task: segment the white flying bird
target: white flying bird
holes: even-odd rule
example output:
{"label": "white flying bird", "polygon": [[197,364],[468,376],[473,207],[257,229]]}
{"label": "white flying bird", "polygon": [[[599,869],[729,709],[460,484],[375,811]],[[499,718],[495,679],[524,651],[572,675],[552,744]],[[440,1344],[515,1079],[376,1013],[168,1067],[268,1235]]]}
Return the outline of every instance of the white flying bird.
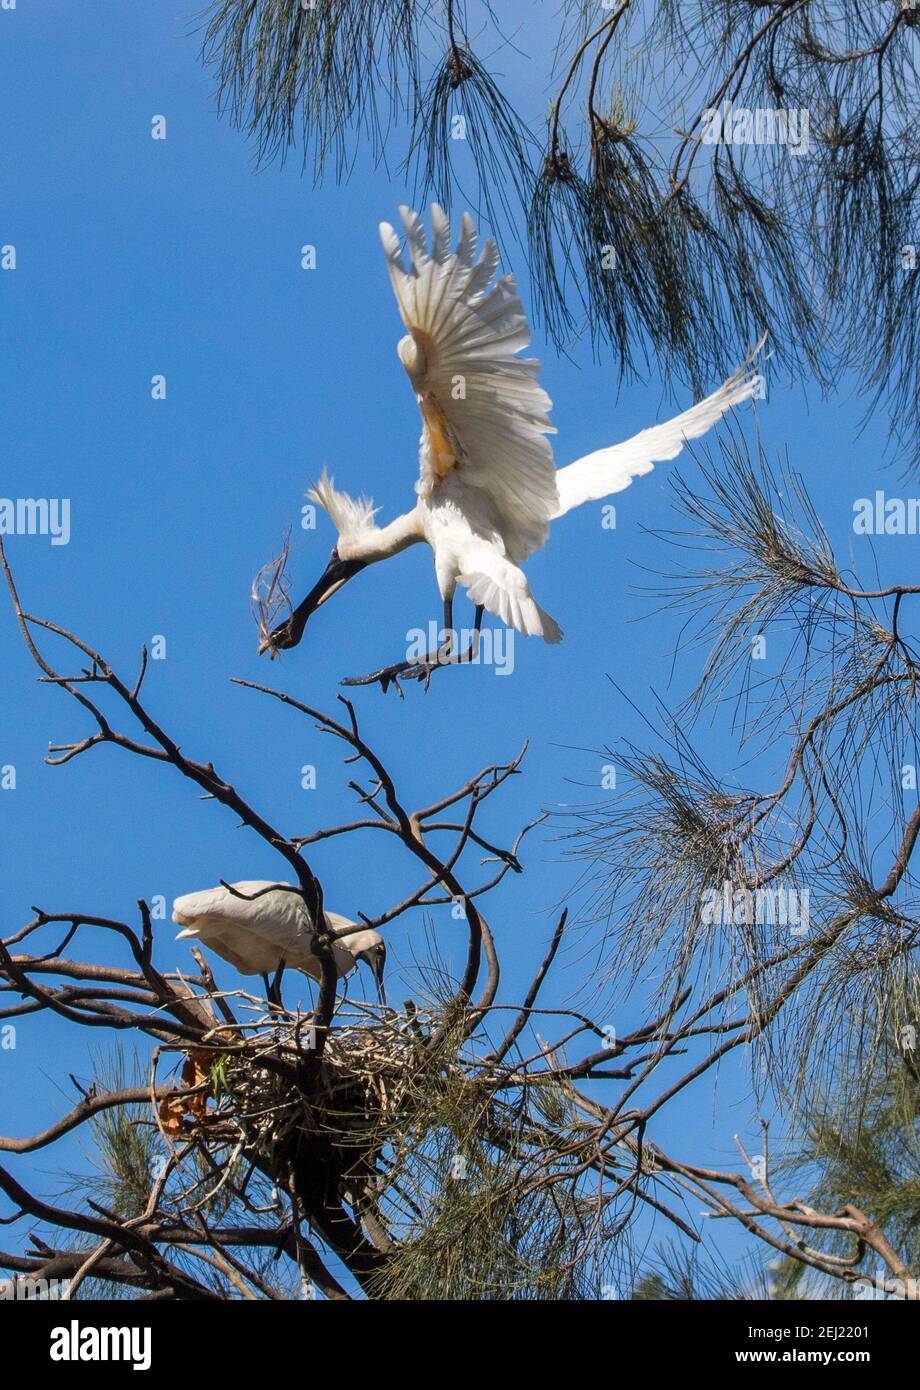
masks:
{"label": "white flying bird", "polygon": [[[511,273],[492,283],[499,264],[498,250],[489,240],[476,261],[477,229],[465,213],[456,250],[452,251],[450,225],[441,207],[432,207],[433,243],[429,251],[420,216],[407,208],[400,209],[410,260],[406,267],[398,235],[387,222],[380,231],[399,312],[408,331],[396,347],[421,411],[420,469],[415,507],[383,528],[376,525],[373,502],[337,491],[326,471],[307,495],[327,511],[339,535],[326,571],[301,604],[264,640],[261,650],[290,648],[300,641],[309,616],[358,571],[424,540],[432,547],[447,633],[452,634],[452,600],[458,584],[465,588],[476,609],[477,634],[484,609],[518,632],[556,643],[563,635],[558,623],[536,602],[521,564],[548,539],[550,522],[582,504],[620,491],[658,462],[676,457],[686,441],[702,436],[729,408],[751,398],[760,380],[747,366],[702,401],[671,420],[556,470],[548,435],[555,432],[547,415],[552,403],[538,383],[539,361],[516,355],[530,344],[530,329]],[[403,663],[359,682],[425,673],[426,665]],[[445,647],[427,657],[427,668],[458,660],[449,636]]]}
{"label": "white flying bird", "polygon": [[[322,978],[322,965],[313,948],[313,930],[302,896],[276,881],[240,881],[242,882],[180,896],[173,903],[173,921],[184,928],[176,938],[195,938],[235,967],[241,974],[267,976],[276,972],[282,961],[289,968],[300,970],[319,982]],[[355,930],[334,943],[332,951],[338,979],[344,977],[362,960],[369,966],[377,982],[378,996],[383,1002],[383,983],[386,949],[381,935],[370,929]],[[357,925],[337,913],[325,912],[326,926],[336,931]]]}

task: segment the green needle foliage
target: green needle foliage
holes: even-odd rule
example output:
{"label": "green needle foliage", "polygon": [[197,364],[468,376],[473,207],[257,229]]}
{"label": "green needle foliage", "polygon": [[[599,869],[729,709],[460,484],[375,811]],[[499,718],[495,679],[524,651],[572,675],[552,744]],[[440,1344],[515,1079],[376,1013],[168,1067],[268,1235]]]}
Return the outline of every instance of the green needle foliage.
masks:
{"label": "green needle foliage", "polygon": [[[821,1210],[833,1210],[851,1202],[876,1221],[904,1259],[915,1278],[920,1273],[920,1047],[916,1022],[889,1029],[884,1046],[877,1054],[872,1083],[861,1112],[854,1115],[835,1095],[819,1097],[805,1117],[803,1141],[782,1165],[788,1174],[812,1175],[808,1203]],[[844,1238],[837,1237],[832,1248],[842,1251],[847,1247]]]}

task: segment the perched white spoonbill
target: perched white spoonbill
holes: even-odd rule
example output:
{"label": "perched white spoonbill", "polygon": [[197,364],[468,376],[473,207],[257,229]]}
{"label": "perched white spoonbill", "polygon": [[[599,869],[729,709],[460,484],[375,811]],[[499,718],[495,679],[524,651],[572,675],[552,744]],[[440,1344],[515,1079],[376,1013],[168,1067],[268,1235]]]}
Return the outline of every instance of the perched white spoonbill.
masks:
{"label": "perched white spoonbill", "polygon": [[[303,898],[295,891],[285,891],[288,886],[273,880],[240,881],[228,887],[218,887],[177,897],[173,905],[173,921],[184,928],[176,938],[195,938],[235,967],[241,974],[267,976],[276,972],[283,959],[286,967],[299,970],[320,982],[323,968],[313,949],[313,931]],[[383,984],[386,949],[383,939],[374,929],[356,929],[331,946],[338,979],[344,977],[362,960],[369,966],[377,983],[378,997],[384,999]],[[342,915],[326,911],[326,926],[336,931],[357,925]]]}
{"label": "perched white spoonbill", "polygon": [[[260,650],[290,648],[300,641],[309,616],[359,570],[424,540],[432,547],[447,633],[452,634],[452,603],[457,584],[465,588],[476,609],[476,632],[484,609],[518,632],[558,643],[563,630],[536,602],[520,564],[547,540],[550,522],[582,504],[617,492],[658,462],[676,457],[686,441],[702,436],[728,409],[752,397],[760,380],[748,364],[704,400],[672,419],[556,470],[548,434],[555,432],[549,420],[550,399],[538,384],[539,361],[515,355],[530,343],[530,331],[512,274],[491,283],[500,263],[497,248],[489,240],[476,261],[477,229],[465,213],[456,249],[452,252],[450,225],[442,208],[432,207],[433,242],[429,252],[420,216],[406,207],[400,208],[409,255],[406,266],[397,232],[386,222],[379,227],[399,311],[407,331],[396,352],[409,376],[423,421],[416,506],[385,527],[377,527],[373,502],[337,491],[325,469],[308,496],[327,511],[338,532],[338,543],[320,580],[294,611],[263,643]],[[426,665],[404,663],[354,684],[397,674],[423,674]],[[448,644],[426,658],[428,667],[459,659]]]}

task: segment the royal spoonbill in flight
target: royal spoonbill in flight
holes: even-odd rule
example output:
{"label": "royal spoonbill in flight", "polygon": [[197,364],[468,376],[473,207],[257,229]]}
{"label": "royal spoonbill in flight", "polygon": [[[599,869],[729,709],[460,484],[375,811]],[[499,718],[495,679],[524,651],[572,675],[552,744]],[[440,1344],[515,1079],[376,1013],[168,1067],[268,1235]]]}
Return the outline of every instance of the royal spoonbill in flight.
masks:
{"label": "royal spoonbill in flight", "polygon": [[557,643],[563,635],[559,624],[536,602],[521,564],[548,538],[550,523],[581,504],[617,493],[659,461],[675,458],[686,441],[701,437],[727,410],[753,396],[760,380],[748,363],[707,398],[670,420],[556,470],[548,434],[556,432],[549,420],[550,399],[538,383],[539,361],[516,355],[530,344],[530,329],[511,273],[492,283],[500,262],[496,245],[489,239],[476,260],[477,232],[471,216],[464,214],[456,250],[451,249],[451,227],[442,208],[432,207],[433,240],[430,251],[419,214],[400,208],[409,258],[406,266],[398,233],[386,222],[379,228],[398,308],[407,332],[396,346],[421,412],[420,471],[413,508],[386,526],[377,526],[373,502],[338,491],[325,471],[307,495],[327,512],[339,535],[328,565],[309,595],[261,643],[273,653],[299,644],[309,617],[356,573],[423,540],[431,546],[444,613],[445,643],[420,662],[403,662],[346,684],[389,683],[398,677],[427,679],[439,665],[456,664],[475,656],[476,637],[466,653],[457,652],[453,636],[453,599],[458,584],[466,590],[476,610],[474,633],[478,634],[484,609],[517,632]]}
{"label": "royal spoonbill in flight", "polygon": [[[299,970],[318,981],[322,981],[322,967],[313,947],[314,934],[303,898],[291,886],[275,881],[245,881],[179,896],[173,903],[173,921],[184,928],[176,938],[195,938],[231,964],[243,975],[262,975],[268,989],[268,976],[275,973],[283,962],[287,968]],[[384,970],[387,951],[382,937],[372,929],[362,929],[342,915],[326,911],[326,927],[337,932],[355,928],[337,939],[331,948],[338,979],[353,971],[359,960],[367,964],[375,978],[379,1002],[384,1002]]]}

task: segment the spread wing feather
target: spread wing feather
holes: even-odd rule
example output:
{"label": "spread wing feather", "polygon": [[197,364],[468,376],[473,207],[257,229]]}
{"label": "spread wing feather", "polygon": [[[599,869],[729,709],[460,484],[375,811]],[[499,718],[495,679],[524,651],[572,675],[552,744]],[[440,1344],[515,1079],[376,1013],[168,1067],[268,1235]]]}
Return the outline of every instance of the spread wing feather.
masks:
{"label": "spread wing feather", "polygon": [[410,263],[405,264],[397,232],[388,224],[381,224],[381,237],[398,306],[408,332],[399,349],[423,415],[418,492],[423,496],[433,494],[447,475],[488,495],[508,553],[516,562],[544,543],[558,500],[552,449],[546,434],[554,432],[548,414],[552,402],[538,383],[539,361],[516,356],[530,344],[530,332],[513,276],[507,275],[492,283],[500,262],[496,246],[488,240],[476,262],[477,232],[471,217],[464,215],[456,250],[451,251],[450,225],[441,207],[433,206],[431,251],[419,215],[406,207],[400,210]]}
{"label": "spread wing feather", "polygon": [[634,478],[652,470],[654,463],[670,460],[678,455],[686,443],[703,435],[730,409],[753,397],[763,378],[750,370],[750,361],[763,345],[761,340],[742,369],[706,398],[667,422],[645,429],[626,441],[590,454],[559,470],[556,475],[559,500],[554,516],[560,516],[586,502],[601,499],[626,488]]}

